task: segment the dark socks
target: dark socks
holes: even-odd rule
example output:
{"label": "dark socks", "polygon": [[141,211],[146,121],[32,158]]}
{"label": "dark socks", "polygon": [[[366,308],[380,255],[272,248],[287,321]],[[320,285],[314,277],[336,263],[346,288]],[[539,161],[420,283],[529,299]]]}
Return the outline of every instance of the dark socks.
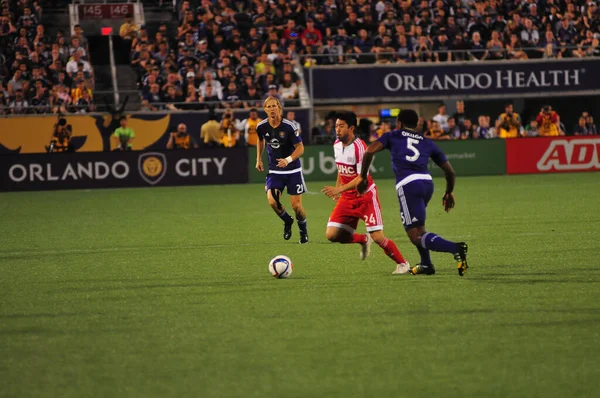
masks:
{"label": "dark socks", "polygon": [[430,251],[418,245],[416,245],[417,248],[419,252],[421,260],[420,259],[420,264],[425,265],[431,265]]}
{"label": "dark socks", "polygon": [[428,232],[421,237],[421,246],[422,248],[439,252],[445,252],[454,254],[458,252],[458,247],[456,243],[446,240],[435,234],[436,233]]}
{"label": "dark socks", "polygon": [[296,219],[300,230],[302,232],[307,233],[307,225],[306,218],[301,219],[297,217]]}
{"label": "dark socks", "polygon": [[284,209],[283,212],[280,214],[277,215],[284,221],[284,223],[288,224],[293,223],[293,219]]}

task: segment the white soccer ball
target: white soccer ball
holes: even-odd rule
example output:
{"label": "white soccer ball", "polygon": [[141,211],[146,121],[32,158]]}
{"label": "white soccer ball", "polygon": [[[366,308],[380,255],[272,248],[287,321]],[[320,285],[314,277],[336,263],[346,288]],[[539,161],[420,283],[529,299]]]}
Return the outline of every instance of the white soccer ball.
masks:
{"label": "white soccer ball", "polygon": [[269,271],[273,277],[280,278],[288,278],[292,274],[293,268],[293,264],[290,258],[283,255],[279,255],[270,260],[269,265]]}

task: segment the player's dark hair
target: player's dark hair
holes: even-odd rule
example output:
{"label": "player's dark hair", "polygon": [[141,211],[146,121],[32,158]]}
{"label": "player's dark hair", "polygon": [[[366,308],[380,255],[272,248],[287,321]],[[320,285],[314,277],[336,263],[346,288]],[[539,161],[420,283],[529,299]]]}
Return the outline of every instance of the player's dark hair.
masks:
{"label": "player's dark hair", "polygon": [[337,119],[345,121],[348,125],[350,127],[357,127],[357,118],[355,113],[350,111],[343,111],[338,113],[337,113],[336,117]]}
{"label": "player's dark hair", "polygon": [[413,129],[417,127],[419,119],[417,112],[411,109],[402,109],[397,117],[397,122],[401,123],[403,128],[409,128]]}

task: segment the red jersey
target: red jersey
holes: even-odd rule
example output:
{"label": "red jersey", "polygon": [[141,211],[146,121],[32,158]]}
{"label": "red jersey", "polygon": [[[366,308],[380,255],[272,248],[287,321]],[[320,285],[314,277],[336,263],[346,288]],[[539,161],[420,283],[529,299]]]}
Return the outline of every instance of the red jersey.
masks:
{"label": "red jersey", "polygon": [[[359,138],[355,138],[355,140],[347,146],[344,147],[343,143],[339,140],[336,140],[333,146],[334,150],[336,164],[341,183],[343,185],[347,184],[355,178],[360,175],[362,162],[364,153],[367,148],[366,142]],[[355,188],[342,193],[342,196],[349,198],[355,197],[359,194]],[[368,175],[368,186],[367,193],[375,189],[375,185],[372,177]]]}

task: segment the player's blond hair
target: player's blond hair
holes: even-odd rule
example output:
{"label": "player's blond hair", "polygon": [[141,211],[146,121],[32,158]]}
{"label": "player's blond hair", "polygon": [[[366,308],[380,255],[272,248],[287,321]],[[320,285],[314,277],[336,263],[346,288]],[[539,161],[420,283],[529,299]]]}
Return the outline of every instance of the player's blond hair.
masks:
{"label": "player's blond hair", "polygon": [[263,109],[266,108],[266,105],[268,101],[275,101],[277,105],[280,110],[280,116],[283,117],[283,108],[280,100],[276,97],[272,96],[268,96],[265,100],[263,104]]}

